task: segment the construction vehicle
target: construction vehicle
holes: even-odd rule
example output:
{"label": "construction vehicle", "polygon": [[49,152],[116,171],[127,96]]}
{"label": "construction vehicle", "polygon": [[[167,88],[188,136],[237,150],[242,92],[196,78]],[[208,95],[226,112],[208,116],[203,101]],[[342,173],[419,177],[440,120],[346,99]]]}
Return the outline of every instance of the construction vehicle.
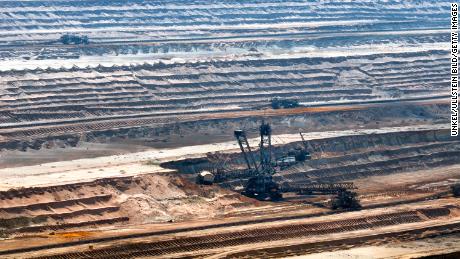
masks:
{"label": "construction vehicle", "polygon": [[260,163],[256,162],[255,158],[247,139],[245,132],[241,130],[233,131],[241,150],[249,171],[250,177],[246,184],[243,194],[244,195],[255,198],[259,200],[265,200],[269,199],[274,200],[278,200],[282,198],[282,196],[278,185],[273,180],[272,176],[275,172],[271,161],[272,157],[271,152],[271,128],[269,124],[262,122],[260,129],[260,143],[259,147]]}
{"label": "construction vehicle", "polygon": [[297,147],[293,149],[289,151],[288,151],[287,155],[277,159],[276,162],[276,166],[277,166],[281,169],[285,169],[300,162],[306,161],[311,159],[311,156],[309,152],[302,148],[298,147]]}
{"label": "construction vehicle", "polygon": [[300,158],[301,157],[304,156],[305,160],[303,160],[303,161],[312,159],[311,158],[311,155],[309,151],[308,153],[309,148],[310,148],[307,141],[305,139],[302,133],[303,132],[299,132],[302,142],[304,147],[301,153],[299,153]]}
{"label": "construction vehicle", "polygon": [[[260,200],[278,200],[282,199],[282,193],[293,192],[300,194],[335,194],[339,195],[333,201],[333,208],[351,208],[355,209],[360,207],[356,197],[356,193],[349,191],[356,188],[352,182],[334,183],[318,183],[300,184],[285,183],[281,186],[273,180],[273,176],[276,172],[275,167],[280,168],[277,164],[280,160],[273,163],[272,159],[271,128],[269,124],[262,121],[260,128],[259,160],[257,161],[247,139],[246,133],[242,130],[235,130],[234,134],[240,148],[247,167],[249,178],[242,194]],[[299,161],[303,161],[311,158],[310,154],[307,150],[308,146],[301,132],[300,134],[304,145],[304,149],[298,149],[298,153],[290,154],[281,161],[284,163],[289,163]]]}
{"label": "construction vehicle", "polygon": [[274,109],[282,109],[295,108],[300,106],[298,100],[292,99],[283,99],[276,97],[272,99],[271,100],[271,107]]}
{"label": "construction vehicle", "polygon": [[215,175],[210,172],[205,170],[201,172],[200,172],[197,177],[197,184],[210,185],[212,185],[214,183]]}
{"label": "construction vehicle", "polygon": [[293,156],[285,156],[276,160],[276,165],[280,167],[282,169],[284,169],[288,167],[297,163],[297,161],[295,157]]}
{"label": "construction vehicle", "polygon": [[83,44],[89,44],[89,40],[88,36],[83,36],[71,34],[65,34],[60,37],[60,42],[63,44],[67,45],[72,44],[76,45]]}
{"label": "construction vehicle", "polygon": [[300,131],[301,140],[302,138],[303,147],[296,147],[288,151],[287,155],[277,159],[276,162],[276,166],[278,166],[282,170],[287,168],[300,162],[306,161],[311,159],[311,155],[308,151],[308,144],[305,139],[301,132]]}
{"label": "construction vehicle", "polygon": [[357,198],[357,194],[354,192],[350,191],[346,189],[343,189],[338,192],[337,196],[332,199],[331,204],[331,208],[335,210],[338,209],[357,210],[361,208],[361,206]]}

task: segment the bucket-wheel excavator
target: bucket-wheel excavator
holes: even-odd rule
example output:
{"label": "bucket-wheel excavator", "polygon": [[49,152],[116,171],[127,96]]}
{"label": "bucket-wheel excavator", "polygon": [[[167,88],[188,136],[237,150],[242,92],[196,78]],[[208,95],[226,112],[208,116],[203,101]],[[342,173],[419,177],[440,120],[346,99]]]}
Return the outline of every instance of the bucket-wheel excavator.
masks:
{"label": "bucket-wheel excavator", "polygon": [[[281,186],[273,180],[273,176],[276,172],[276,164],[272,160],[272,148],[271,137],[272,131],[270,125],[262,121],[259,131],[260,135],[259,154],[259,159],[257,159],[249,144],[245,131],[241,130],[235,130],[234,134],[245,160],[249,174],[249,178],[242,194],[261,200],[278,200],[282,199],[282,193],[289,192],[293,192],[301,194],[338,194],[338,198],[342,194],[355,194],[349,190],[357,188],[351,182],[335,183],[324,183],[298,184],[284,184]],[[359,204],[354,195],[349,195],[346,197],[351,197],[353,201],[343,205],[337,197],[334,201],[337,208],[359,208]],[[306,141],[301,134],[304,145]]]}
{"label": "bucket-wheel excavator", "polygon": [[241,130],[236,130],[234,133],[245,160],[250,173],[250,177],[245,187],[243,194],[247,196],[256,198],[260,200],[267,200],[265,199],[278,200],[282,198],[282,196],[279,187],[273,180],[272,176],[275,172],[272,162],[271,143],[271,126],[263,121],[260,127],[260,139],[259,152],[260,158],[258,163],[255,158],[247,139],[246,133]]}

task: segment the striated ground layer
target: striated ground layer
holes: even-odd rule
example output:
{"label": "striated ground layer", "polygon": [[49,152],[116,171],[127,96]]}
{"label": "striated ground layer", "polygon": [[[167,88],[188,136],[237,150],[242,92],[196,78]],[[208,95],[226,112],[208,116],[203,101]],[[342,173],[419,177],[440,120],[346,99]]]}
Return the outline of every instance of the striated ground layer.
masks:
{"label": "striated ground layer", "polygon": [[[305,105],[327,105],[341,103],[363,103],[377,101],[419,100],[446,97],[449,84],[449,35],[447,31],[450,16],[448,1],[353,1],[337,3],[332,1],[193,1],[162,1],[153,3],[146,1],[34,1],[1,1],[0,15],[0,138],[1,148],[13,149],[38,148],[39,143],[21,145],[14,141],[28,141],[50,136],[48,140],[79,142],[75,138],[88,133],[122,128],[129,129],[149,125],[154,127],[166,123],[209,118],[213,114],[227,112],[224,116],[268,107],[270,100],[275,97],[294,99]],[[89,44],[77,45],[63,45],[58,38],[67,33],[89,36]],[[121,136],[131,136],[125,132]]]}
{"label": "striated ground layer", "polygon": [[[0,0],[0,258],[274,258],[306,256],[310,258],[414,258],[430,255],[459,255],[458,236],[460,232],[460,200],[452,195],[451,186],[460,183],[460,138],[449,136],[449,47],[450,1],[319,1],[244,0],[238,1],[147,1],[143,0],[123,1]],[[308,195],[285,193],[282,202],[258,201],[239,194],[248,180],[245,162],[233,137],[233,130],[245,129],[254,152],[258,152],[258,131],[262,119],[272,124],[275,161],[298,148],[307,148],[313,159],[279,169],[273,177],[279,185],[353,182],[362,207],[359,212],[330,209],[332,195]],[[200,171],[219,169],[226,173],[223,179],[211,186],[196,185],[195,178]],[[272,109],[269,104],[274,97],[299,101],[300,107],[289,109]],[[88,36],[89,44],[65,45],[58,39],[65,34]],[[299,131],[304,133],[306,144],[301,141]]]}

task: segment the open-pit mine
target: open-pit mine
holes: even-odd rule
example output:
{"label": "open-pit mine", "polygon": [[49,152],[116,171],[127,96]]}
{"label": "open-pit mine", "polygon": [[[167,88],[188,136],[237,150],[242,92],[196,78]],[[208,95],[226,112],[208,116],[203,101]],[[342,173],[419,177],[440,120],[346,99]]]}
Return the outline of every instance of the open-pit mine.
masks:
{"label": "open-pit mine", "polygon": [[447,1],[392,0],[388,1],[268,0],[173,0],[169,1],[123,0],[32,0],[22,1],[0,0],[0,258],[307,258],[460,258],[460,137],[451,135],[450,120],[451,72],[450,47],[451,3]]}

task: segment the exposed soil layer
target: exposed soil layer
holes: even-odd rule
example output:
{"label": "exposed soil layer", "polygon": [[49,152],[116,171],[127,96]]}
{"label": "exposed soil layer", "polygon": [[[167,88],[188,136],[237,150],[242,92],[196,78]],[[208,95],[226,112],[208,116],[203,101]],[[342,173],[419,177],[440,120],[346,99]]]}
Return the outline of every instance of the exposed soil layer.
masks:
{"label": "exposed soil layer", "polygon": [[[54,186],[16,189],[0,192],[0,211],[3,235],[9,235],[12,240],[20,235],[33,235],[51,232],[74,231],[96,231],[109,227],[126,228],[140,224],[149,224],[157,222],[189,222],[195,220],[230,220],[230,225],[239,226],[246,224],[270,224],[285,220],[300,220],[334,213],[327,208],[330,196],[315,197],[286,195],[285,200],[278,203],[253,201],[235,192],[244,184],[244,173],[241,179],[229,178],[218,186],[199,186],[194,183],[196,173],[204,169],[212,169],[223,157],[228,161],[227,168],[244,168],[244,161],[239,153],[233,152],[211,154],[207,156],[166,162],[163,166],[176,169],[181,173],[155,173]],[[306,147],[313,155],[312,159],[284,169],[274,176],[280,183],[293,181],[307,184],[311,182],[357,180],[358,193],[364,209],[363,213],[379,208],[388,209],[399,206],[417,206],[427,200],[437,200],[450,195],[450,184],[460,180],[460,171],[456,169],[458,164],[459,139],[450,137],[448,131],[443,129],[422,129],[403,131],[376,131],[367,134],[361,133],[309,139]],[[185,239],[181,245],[177,245],[178,240],[160,245],[149,243],[123,246],[115,252],[109,250],[91,251],[91,257],[98,258],[108,253],[114,256],[153,256],[181,254],[194,249],[198,254],[216,250],[226,251],[226,248],[256,242],[279,242],[292,238],[309,239],[316,236],[388,227],[413,223],[420,223],[454,217],[459,213],[457,206],[407,208],[393,212],[363,217],[359,216],[352,220],[337,220],[318,225],[309,223],[245,233],[221,234]],[[304,145],[299,140],[277,145],[273,149],[276,158],[295,148]],[[380,180],[391,175],[402,181],[393,181],[386,189],[372,187]],[[235,221],[254,217],[264,220],[258,223],[251,222],[236,224]],[[409,231],[407,235],[412,239],[418,236]],[[89,254],[85,253],[72,254],[76,258]],[[204,251],[201,247],[204,243],[211,244]],[[440,228],[442,233],[448,229]],[[419,180],[409,175],[418,176]]]}
{"label": "exposed soil layer", "polygon": [[[4,254],[30,253],[27,257],[40,257],[34,250],[46,250],[48,246],[39,247],[46,239],[48,244],[57,248],[55,253],[63,255],[49,255],[41,258],[110,258],[148,256],[161,257],[175,256],[182,257],[209,255],[220,257],[247,256],[264,258],[304,254],[322,251],[326,247],[343,250],[344,241],[349,247],[372,243],[385,237],[385,242],[414,240],[457,231],[460,212],[458,199],[450,198],[450,185],[460,180],[458,161],[459,139],[450,137],[447,130],[440,128],[400,131],[377,131],[308,139],[307,148],[313,155],[312,159],[284,169],[275,175],[275,179],[281,183],[305,183],[327,181],[357,180],[358,194],[363,206],[363,211],[350,213],[350,217],[342,216],[328,209],[330,196],[316,197],[289,195],[281,202],[259,202],[240,195],[237,190],[244,184],[244,175],[239,179],[229,178],[218,186],[199,186],[194,183],[196,173],[204,169],[211,169],[225,157],[226,168],[244,168],[244,161],[236,149],[200,157],[166,162],[163,166],[176,169],[181,173],[154,173],[54,186],[16,189],[0,192],[0,210],[2,235],[7,237]],[[103,236],[103,231],[127,228],[126,233],[136,233],[138,226],[142,223],[142,229],[152,223],[185,224],[198,221],[193,228],[175,233],[152,234],[144,233],[124,238],[112,233],[99,241],[91,241],[94,235]],[[305,147],[302,142],[290,139],[289,143],[275,145],[273,151],[277,158],[297,147]],[[24,250],[11,250],[21,238],[30,239],[37,247],[29,247]],[[392,175],[395,180],[385,188],[374,188],[379,180]],[[329,236],[340,237],[360,232],[360,237],[332,240]],[[114,245],[92,247],[100,242],[118,242]],[[73,247],[85,244],[85,248],[79,252],[72,251]],[[206,220],[208,225],[220,221],[215,227],[203,225],[199,220]],[[384,229],[386,234],[368,235]],[[62,252],[68,242],[70,252]],[[80,231],[88,232],[88,235],[73,234]],[[130,238],[145,239],[131,243]],[[230,228],[223,232],[218,228]],[[68,235],[64,241],[61,235]]]}
{"label": "exposed soil layer", "polygon": [[214,187],[198,187],[176,176],[160,175],[143,175],[145,176],[104,179],[91,182],[48,187],[26,188],[0,192],[0,228],[2,232],[8,234],[49,231],[106,225],[136,224],[152,222],[181,221],[185,219],[196,218],[207,218],[225,214],[239,207],[249,207],[253,206],[243,198],[230,192]]}
{"label": "exposed soil layer", "polygon": [[[450,79],[449,40],[450,2],[446,0],[430,1],[405,0],[377,1],[362,0],[337,2],[317,0],[155,1],[138,0],[122,1],[91,0],[67,1],[30,0],[26,1],[0,0],[0,204],[0,257],[4,258],[279,258],[372,244],[376,245],[430,238],[460,232],[460,200],[452,196],[451,186],[460,182],[460,137],[449,137],[449,100]],[[273,178],[281,185],[354,181],[362,211],[330,210],[331,195],[310,195],[284,192],[282,201],[256,201],[240,194],[250,176],[233,137],[233,130],[244,129],[255,152],[259,127],[262,118],[272,125],[275,160],[302,148],[312,153],[312,159],[278,169]],[[196,175],[203,170],[221,173],[216,185],[204,186],[195,184]],[[295,103],[297,107],[278,109],[271,104],[274,98]],[[88,39],[82,44],[67,44],[61,36]],[[300,141],[299,131],[308,133],[306,144]],[[454,252],[443,258],[458,256]]]}
{"label": "exposed soil layer", "polygon": [[111,119],[98,121],[67,122],[63,124],[57,122],[40,125],[31,124],[26,127],[20,126],[0,129],[0,150],[38,150],[44,148],[50,149],[62,147],[75,146],[82,142],[117,143],[159,148],[168,148],[232,140],[232,129],[243,128],[250,132],[256,132],[262,118],[269,118],[275,131],[281,133],[292,133],[301,130],[305,132],[314,131],[351,129],[356,128],[374,128],[435,123],[447,123],[448,117],[443,111],[448,108],[444,101],[430,101],[426,103],[394,103],[366,105],[319,107],[277,110],[266,110],[237,112],[204,113],[200,115],[150,116],[143,118]]}
{"label": "exposed soil layer", "polygon": [[[267,257],[276,258],[280,256],[303,254],[321,250],[326,246],[330,248],[342,248],[344,244],[343,236],[347,233],[354,234],[353,238],[348,237],[344,243],[350,246],[378,240],[410,240],[451,233],[460,231],[458,220],[459,210],[458,205],[435,205],[431,202],[432,206],[416,205],[411,208],[400,209],[398,212],[368,211],[363,216],[357,217],[358,213],[346,213],[339,216],[331,216],[327,219],[315,218],[302,221],[284,222],[280,221],[272,224],[248,226],[244,228],[236,228],[218,229],[214,231],[205,231],[201,233],[190,233],[186,235],[157,237],[150,240],[143,239],[99,248],[87,249],[83,252],[78,252],[36,257],[43,258],[83,258],[88,256],[95,258],[111,258],[149,256],[161,257],[165,256],[186,257],[195,257],[214,254],[219,258],[233,258],[237,256],[249,256],[258,258]],[[370,236],[363,235],[371,229],[374,234]],[[327,241],[327,237],[332,237],[335,233],[337,236]],[[446,221],[445,225],[439,224],[442,220]],[[394,232],[400,226],[402,231]],[[247,244],[251,244],[252,248],[248,248]],[[278,241],[283,241],[283,245]],[[287,245],[290,241],[292,245]]]}
{"label": "exposed soil layer", "polygon": [[[410,171],[414,171],[458,164],[458,157],[460,153],[460,138],[450,136],[449,130],[426,130],[422,131],[398,132],[378,134],[361,135],[309,140],[306,147],[313,155],[313,159],[298,163],[282,170],[275,175],[275,180],[281,184],[288,183],[339,182],[353,180],[373,176],[381,176]],[[176,169],[183,173],[191,179],[195,177],[197,173],[203,170],[214,171],[218,170],[225,171],[221,186],[232,189],[240,189],[245,185],[245,181],[250,175],[244,171],[245,161],[240,153],[232,154],[209,154],[207,158],[190,159],[165,163],[163,166]],[[288,144],[275,146],[273,152],[277,158],[287,155],[290,150],[297,148],[305,148],[303,142],[293,142]],[[221,163],[227,161],[226,165]]]}

